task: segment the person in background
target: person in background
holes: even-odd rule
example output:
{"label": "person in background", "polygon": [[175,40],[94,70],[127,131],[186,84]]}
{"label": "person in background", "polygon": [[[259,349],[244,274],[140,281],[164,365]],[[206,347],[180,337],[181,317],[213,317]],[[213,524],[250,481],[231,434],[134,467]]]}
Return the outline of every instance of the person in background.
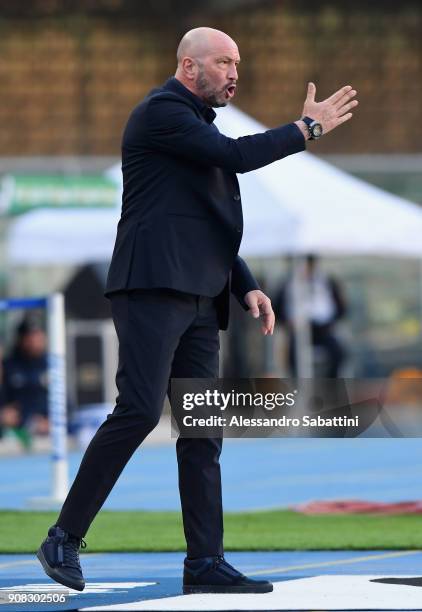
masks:
{"label": "person in background", "polygon": [[[314,255],[308,255],[306,259],[306,277],[308,301],[306,310],[308,314],[311,327],[311,337],[313,347],[323,347],[326,355],[326,369],[323,376],[330,378],[337,378],[341,367],[345,359],[346,351],[336,336],[334,329],[337,322],[346,314],[347,308],[345,299],[340,285],[337,280],[325,274],[318,264],[318,258]],[[296,346],[293,315],[293,279],[290,273],[273,300],[273,306],[277,322],[286,324],[288,339],[288,360],[291,375],[296,377]]]}
{"label": "person in background", "polygon": [[15,344],[10,354],[3,362],[3,378],[0,414],[0,426],[4,429],[11,429],[20,434],[23,442],[27,442],[26,435],[47,435],[49,430],[47,394],[48,390],[47,377],[47,347],[46,335],[40,322],[36,317],[32,316],[24,319],[17,328]]}
{"label": "person in background", "polygon": [[4,424],[2,420],[2,410],[5,403],[4,395],[3,374],[3,348],[0,344],[0,440],[4,434],[5,430]]}

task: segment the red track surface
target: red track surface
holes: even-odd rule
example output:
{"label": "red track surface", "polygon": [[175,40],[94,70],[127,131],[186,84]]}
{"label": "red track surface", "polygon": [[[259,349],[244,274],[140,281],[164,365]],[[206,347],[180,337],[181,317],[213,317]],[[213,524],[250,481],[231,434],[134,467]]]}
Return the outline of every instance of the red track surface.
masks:
{"label": "red track surface", "polygon": [[299,505],[292,507],[295,511],[310,515],[321,514],[339,514],[362,513],[387,514],[422,514],[422,501],[411,501],[396,503],[372,502],[360,500],[337,500],[332,501],[315,501]]}

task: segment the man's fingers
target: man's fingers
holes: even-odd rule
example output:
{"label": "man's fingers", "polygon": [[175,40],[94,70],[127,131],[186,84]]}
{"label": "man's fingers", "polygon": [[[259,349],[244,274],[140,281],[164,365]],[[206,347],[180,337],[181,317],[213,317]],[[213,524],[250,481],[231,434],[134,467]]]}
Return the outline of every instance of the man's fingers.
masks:
{"label": "man's fingers", "polygon": [[343,96],[352,90],[352,87],[348,85],[343,87],[328,98],[329,101],[334,104],[338,102]]}
{"label": "man's fingers", "polygon": [[343,115],[358,105],[358,101],[356,100],[354,100],[350,102],[337,109],[337,116],[341,116]]}
{"label": "man's fingers", "polygon": [[355,97],[357,93],[356,90],[352,90],[347,93],[339,98],[334,104],[335,107],[338,108],[342,107]]}
{"label": "man's fingers", "polygon": [[350,112],[341,117],[337,118],[336,122],[336,126],[337,126],[349,120],[349,119],[354,115]]}
{"label": "man's fingers", "polygon": [[263,330],[264,335],[270,334],[274,333],[273,332],[275,321],[275,316],[271,306],[271,302],[270,301],[264,302],[261,306],[263,317],[262,332]]}
{"label": "man's fingers", "polygon": [[315,100],[316,91],[316,87],[314,83],[313,82],[309,82],[308,85],[306,102],[314,102]]}
{"label": "man's fingers", "polygon": [[271,318],[266,326],[263,326],[263,330],[265,335],[268,335],[266,334],[272,335],[274,331],[275,319],[276,318],[272,317]]}
{"label": "man's fingers", "polygon": [[263,335],[272,334],[274,326],[272,321],[270,317],[268,320],[264,320],[263,324],[262,325],[262,332],[265,334]]}

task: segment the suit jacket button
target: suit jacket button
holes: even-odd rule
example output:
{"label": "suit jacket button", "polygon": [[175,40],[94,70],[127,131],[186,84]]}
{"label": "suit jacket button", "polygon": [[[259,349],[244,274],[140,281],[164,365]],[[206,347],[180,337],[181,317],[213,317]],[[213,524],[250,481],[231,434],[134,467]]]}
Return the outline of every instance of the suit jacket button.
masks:
{"label": "suit jacket button", "polygon": [[235,201],[239,201],[241,198],[242,197],[238,194],[235,194],[233,197],[233,198]]}
{"label": "suit jacket button", "polygon": [[242,229],[241,228],[237,228],[237,232],[240,233],[242,232]]}

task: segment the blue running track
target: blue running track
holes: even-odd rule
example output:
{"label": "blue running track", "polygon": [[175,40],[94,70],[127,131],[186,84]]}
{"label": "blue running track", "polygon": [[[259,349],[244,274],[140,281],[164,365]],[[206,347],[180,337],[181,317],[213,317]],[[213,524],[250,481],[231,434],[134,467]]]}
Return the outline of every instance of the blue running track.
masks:
{"label": "blue running track", "polygon": [[[416,439],[295,439],[225,440],[222,457],[224,504],[226,511],[250,510],[283,507],[312,500],[359,498],[367,500],[395,502],[422,498],[422,440]],[[104,507],[110,509],[176,510],[180,508],[177,484],[177,472],[174,444],[158,446],[146,446],[137,451],[127,466]],[[32,455],[0,459],[0,509],[26,509],[28,498],[48,495],[50,483],[50,462],[47,455]],[[81,459],[81,453],[71,453],[70,458],[71,479],[75,474]]]}

